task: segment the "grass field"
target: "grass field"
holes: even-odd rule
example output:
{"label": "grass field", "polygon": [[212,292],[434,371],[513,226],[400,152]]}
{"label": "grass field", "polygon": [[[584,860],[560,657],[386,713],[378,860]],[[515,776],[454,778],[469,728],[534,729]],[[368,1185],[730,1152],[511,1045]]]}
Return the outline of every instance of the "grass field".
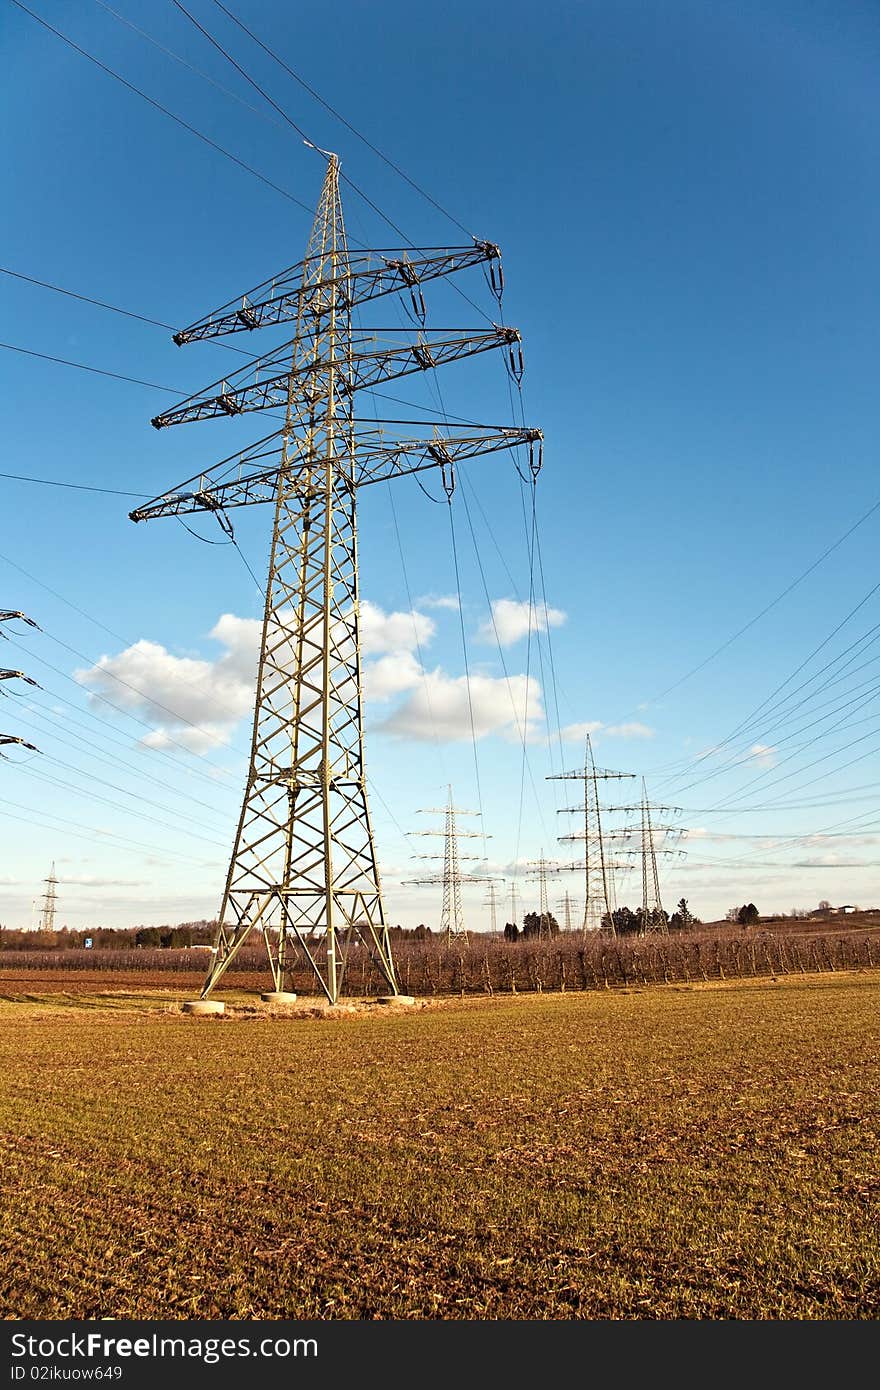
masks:
{"label": "grass field", "polygon": [[880,1312],[877,1197],[880,1192],[880,974],[865,972],[598,992],[433,1000],[411,1010],[372,1006],[332,1016],[266,1017],[252,1004],[215,1021],[182,1016],[170,992],[53,994],[0,1001],[0,1158],[4,1196],[0,1232],[0,1313],[5,1318],[79,1318],[872,1319]]}

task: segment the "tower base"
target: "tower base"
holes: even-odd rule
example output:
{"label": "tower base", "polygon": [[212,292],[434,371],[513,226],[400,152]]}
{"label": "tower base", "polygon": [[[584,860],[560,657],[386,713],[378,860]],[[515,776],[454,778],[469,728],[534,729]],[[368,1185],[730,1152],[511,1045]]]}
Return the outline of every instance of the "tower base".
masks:
{"label": "tower base", "polygon": [[296,1002],[298,997],[296,993],[285,991],[270,991],[262,993],[260,997],[262,1002],[272,1004],[292,1004]]}
{"label": "tower base", "polygon": [[222,1016],[225,1012],[225,1002],[205,999],[184,1002],[181,1006],[181,1011],[194,1016],[203,1017],[213,1017]]}

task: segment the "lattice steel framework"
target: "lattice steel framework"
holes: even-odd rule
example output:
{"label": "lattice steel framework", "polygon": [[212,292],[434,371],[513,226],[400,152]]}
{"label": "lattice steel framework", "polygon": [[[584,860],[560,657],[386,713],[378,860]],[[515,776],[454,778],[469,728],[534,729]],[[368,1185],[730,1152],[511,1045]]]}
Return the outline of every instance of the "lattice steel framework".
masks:
{"label": "lattice steel framework", "polygon": [[42,896],[42,907],[40,917],[39,930],[50,932],[54,930],[57,907],[57,890],[58,880],[55,873],[55,865],[53,861],[49,876],[44,881],[46,885],[46,890]]}
{"label": "lattice steel framework", "polygon": [[504,879],[490,879],[486,899],[484,905],[489,908],[490,918],[490,930],[493,935],[496,935],[498,930],[497,919],[498,908],[499,904],[498,895],[499,884],[503,884]]}
{"label": "lattice steel framework", "polygon": [[462,860],[479,860],[481,856],[460,853],[458,842],[460,838],[473,839],[485,839],[483,832],[462,830],[457,823],[457,816],[480,816],[481,812],[468,810],[454,806],[452,789],[449,785],[447,805],[442,808],[420,808],[422,814],[443,814],[444,828],[414,831],[409,833],[416,836],[444,836],[443,854],[423,854],[414,857],[425,859],[443,859],[442,873],[404,882],[412,886],[442,886],[440,930],[448,946],[456,939],[466,944],[469,939],[464,920],[461,892],[462,884],[493,883],[491,876],[462,872],[460,865]]}
{"label": "lattice steel framework", "polygon": [[[614,896],[612,876],[614,868],[620,867],[607,858],[603,835],[598,780],[621,780],[632,778],[635,774],[596,768],[589,732],[585,740],[585,763],[584,768],[549,776],[547,780],[576,780],[584,783],[584,798],[582,807],[561,808],[560,814],[583,814],[583,832],[559,836],[560,843],[584,842],[584,858],[583,867],[585,892],[583,922],[583,933],[598,931],[607,918],[612,934],[616,934],[613,919]],[[571,866],[573,870],[580,870],[582,866]]]}
{"label": "lattice steel framework", "polygon": [[469,334],[459,330],[354,332],[352,307],[401,290],[420,324],[425,321],[421,282],[481,264],[498,295],[502,284],[498,247],[479,241],[473,247],[349,254],[340,199],[338,159],[331,154],[307,253],[304,261],[174,336],[178,345],[289,321],[295,325],[293,339],[152,420],[155,428],[272,407],[285,408],[284,427],[130,514],[134,521],[201,511],[218,513],[227,529],[226,508],[273,500],[274,517],[248,777],[203,998],[213,990],[252,931],[262,930],[276,991],[284,989],[292,951],[298,943],[331,1004],[340,996],[351,943],[362,940],[392,993],[398,993],[369,811],[364,765],[356,500],[360,486],[438,466],[449,490],[456,462],[504,448],[526,445],[533,474],[540,468],[541,431],[487,426],[456,433],[431,425],[390,438],[385,427],[412,422],[358,422],[353,403],[357,390],[501,347],[510,372],[523,371],[519,333],[504,326]]}
{"label": "lattice steel framework", "polygon": [[636,812],[640,815],[640,829],[626,828],[610,832],[608,838],[619,840],[637,839],[638,845],[621,849],[621,853],[641,858],[642,891],[640,935],[651,933],[667,934],[669,917],[662,906],[657,858],[683,856],[684,852],[659,844],[658,839],[681,835],[680,827],[654,823],[651,812],[679,813],[681,808],[649,803],[643,777],[641,802],[633,805],[608,808],[619,811]]}

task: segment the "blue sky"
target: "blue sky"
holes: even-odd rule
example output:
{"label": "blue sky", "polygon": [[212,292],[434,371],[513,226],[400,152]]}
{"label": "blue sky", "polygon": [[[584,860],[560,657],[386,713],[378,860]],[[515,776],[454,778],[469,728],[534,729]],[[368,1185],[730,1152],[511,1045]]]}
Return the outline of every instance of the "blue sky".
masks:
{"label": "blue sky", "polygon": [[[652,798],[681,806],[687,856],[661,866],[667,906],[683,894],[706,920],[747,899],[769,912],[830,900],[876,905],[880,740],[872,631],[878,612],[876,478],[878,316],[877,7],[863,3],[707,3],[446,4],[442,12],[345,2],[333,12],[243,0],[230,7],[321,95],[472,233],[499,243],[505,263],[504,319],[523,331],[523,417],[545,431],[545,463],[536,492],[545,603],[560,617],[538,643],[516,633],[531,579],[522,487],[505,458],[471,464],[454,500],[468,666],[479,698],[476,756],[462,708],[463,653],[455,584],[447,514],[408,480],[361,496],[362,593],[370,606],[374,697],[368,706],[367,760],[389,917],[408,925],[437,919],[438,892],[401,886],[420,869],[406,832],[435,823],[417,810],[442,803],[449,782],[460,806],[482,806],[489,869],[538,901],[524,861],[560,856],[565,800],[547,774],[583,763],[582,726],[593,726],[597,763],[644,775]],[[201,543],[174,522],[130,523],[131,497],[0,479],[0,607],[27,611],[44,631],[7,626],[0,664],[29,671],[44,691],[3,683],[0,728],[36,742],[40,756],[12,750],[0,767],[0,923],[26,926],[52,860],[61,879],[59,919],[72,925],[183,921],[216,913],[244,776],[258,591],[234,547]],[[179,327],[302,256],[317,198],[324,164],[170,2],[118,0],[112,8],[156,40],[152,44],[98,4],[35,0],[28,6],[111,69],[291,194],[286,198],[145,103],[6,0],[0,14],[4,61],[3,267]],[[156,432],[148,422],[174,395],[0,349],[5,421],[0,472],[153,496],[268,430],[260,416]],[[169,332],[1,274],[2,342],[189,393],[237,363],[216,345],[173,346]],[[205,0],[192,0],[191,11],[417,246],[466,242],[461,228],[411,188]],[[517,418],[502,365],[490,355],[443,371],[442,402],[449,415],[495,423]],[[477,270],[458,281],[481,313],[443,284],[426,290],[430,325],[481,328],[497,311]],[[542,688],[526,751],[507,712],[503,669]],[[343,188],[350,238],[393,247],[401,240],[349,185]],[[261,579],[268,551],[269,509],[235,514],[240,549]],[[435,404],[428,381],[388,388],[414,408],[365,399],[363,413],[420,417]],[[467,519],[469,511],[503,639],[498,651]],[[412,721],[427,680],[448,722]],[[481,886],[465,897],[471,926],[489,926]],[[751,622],[858,522],[858,528],[757,622]],[[575,873],[552,881],[551,902],[581,889]],[[618,896],[635,902],[633,875]]]}

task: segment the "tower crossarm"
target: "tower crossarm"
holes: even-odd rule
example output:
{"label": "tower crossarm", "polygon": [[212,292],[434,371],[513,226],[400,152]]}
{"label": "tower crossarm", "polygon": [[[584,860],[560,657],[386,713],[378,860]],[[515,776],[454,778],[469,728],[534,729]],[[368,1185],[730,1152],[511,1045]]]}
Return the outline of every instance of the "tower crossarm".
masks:
{"label": "tower crossarm", "polygon": [[[19,620],[31,627],[40,630],[38,624],[21,611],[15,610],[0,610],[0,623],[16,620]],[[6,636],[0,631],[0,636]]]}
{"label": "tower crossarm", "polygon": [[12,670],[0,669],[0,681],[14,679],[19,679],[32,686],[40,688],[37,681],[30,677],[20,670]]}
{"label": "tower crossarm", "polygon": [[40,751],[36,746],[28,742],[23,737],[4,734],[0,734],[0,746],[9,745],[19,745],[31,751],[36,752]]}
{"label": "tower crossarm", "polygon": [[[435,432],[429,437],[389,437],[383,426],[409,423],[389,421],[355,427],[353,457],[346,462],[354,485],[361,486],[439,467],[445,471],[457,463],[509,448],[529,447],[529,467],[533,474],[541,469],[543,435],[539,429],[481,425],[466,432]],[[309,457],[306,446],[289,437],[286,464],[283,456],[284,430],[279,430],[129,513],[133,521],[198,512],[208,512],[240,506],[275,501],[281,469],[285,468],[292,474],[322,466],[325,461]]]}
{"label": "tower crossarm", "polygon": [[[657,857],[662,856],[668,858],[675,857],[682,858],[686,858],[686,851],[678,849],[660,848],[651,846],[650,852]],[[642,856],[646,851],[646,846],[639,845],[630,849],[622,848],[618,852],[622,854],[637,857]]]}
{"label": "tower crossarm", "polygon": [[[628,826],[606,832],[605,839],[630,839],[641,836],[642,832],[640,827],[636,825]],[[667,834],[679,836],[683,834],[683,830],[679,827],[670,825],[657,825],[652,823],[650,831],[654,834]]]}
{"label": "tower crossarm", "polygon": [[[400,881],[403,886],[437,886],[446,882],[446,878],[443,873],[421,878]],[[487,876],[468,874],[456,874],[458,884],[477,883],[488,883],[497,881]]]}
{"label": "tower crossarm", "polygon": [[420,284],[481,264],[489,266],[490,286],[499,294],[503,285],[499,247],[479,240],[470,247],[397,249],[379,249],[349,255],[346,270],[338,275],[321,276],[322,258],[317,255],[286,269],[172,336],[178,346],[296,320],[304,313],[319,314],[326,311],[335,296],[336,308],[350,308],[395,292],[408,293],[413,312],[424,322],[424,305]]}
{"label": "tower crossarm", "polygon": [[[304,363],[290,362],[296,343],[290,341],[150,420],[155,428],[257,410],[287,407],[292,384],[296,384],[300,396],[315,406],[326,394],[327,361],[313,359]],[[334,383],[339,396],[350,396],[353,392],[499,348],[507,348],[509,369],[518,377],[522,370],[521,338],[518,329],[493,325],[490,331],[473,333],[457,330],[428,334],[407,335],[406,341],[376,348],[376,333],[352,333],[350,369]],[[378,330],[385,337],[406,331]]]}
{"label": "tower crossarm", "polygon": [[[637,775],[624,772],[620,772],[597,768],[585,768],[568,771],[558,774],[547,775],[546,780],[572,780],[583,781],[587,778],[621,779],[634,777]],[[582,810],[582,806],[569,809]]]}
{"label": "tower crossarm", "polygon": [[[559,872],[573,872],[584,873],[584,867],[582,863],[572,863],[559,866]],[[613,861],[608,859],[604,859],[604,866],[606,870],[611,869],[619,869],[630,868],[629,864]],[[561,842],[576,841],[584,842],[585,836],[582,834],[563,837],[559,837]]]}

